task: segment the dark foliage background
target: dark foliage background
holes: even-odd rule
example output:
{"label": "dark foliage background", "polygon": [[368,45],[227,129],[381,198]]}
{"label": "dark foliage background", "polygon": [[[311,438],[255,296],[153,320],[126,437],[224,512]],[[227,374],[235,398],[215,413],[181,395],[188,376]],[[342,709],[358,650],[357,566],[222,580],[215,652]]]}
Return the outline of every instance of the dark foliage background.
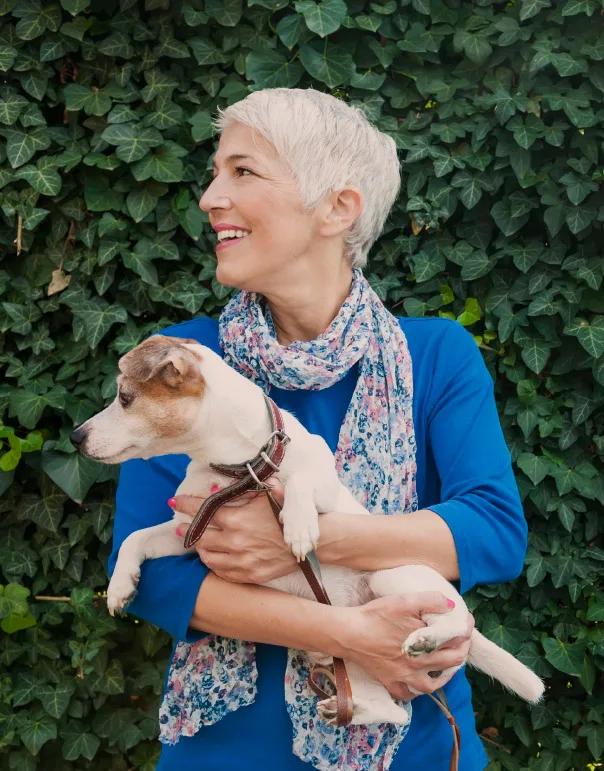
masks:
{"label": "dark foliage background", "polygon": [[259,87],[316,87],[361,106],[373,121],[397,140],[404,173],[402,192],[380,242],[372,249],[367,274],[389,308],[402,315],[438,314],[456,318],[473,332],[494,376],[502,422],[514,457],[531,533],[525,574],[513,584],[479,587],[468,599],[482,630],[548,678],[546,703],[531,710],[480,677],[474,677],[478,724],[493,758],[491,769],[581,770],[603,753],[602,694],[604,592],[601,585],[603,477],[604,295],[602,291],[604,15],[602,0],[385,0],[301,0],[291,3],[274,0],[102,0],[0,0],[0,417],[1,566],[0,609],[0,769],[153,770],[158,696],[168,647],[164,633],[129,619],[111,620],[104,603],[115,471],[80,458],[67,441],[72,428],[113,398],[116,359],[155,329],[197,314],[217,314],[227,294],[214,280],[213,240],[196,202],[210,175],[207,162],[215,144],[209,121],[217,105],[225,106]]}

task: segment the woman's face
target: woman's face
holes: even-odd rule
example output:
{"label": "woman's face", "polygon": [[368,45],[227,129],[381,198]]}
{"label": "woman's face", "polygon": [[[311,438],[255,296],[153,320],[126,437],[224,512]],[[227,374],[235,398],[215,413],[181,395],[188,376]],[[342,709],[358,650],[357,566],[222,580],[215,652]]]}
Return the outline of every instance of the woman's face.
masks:
{"label": "woman's face", "polygon": [[[216,251],[217,265],[216,278],[223,285],[263,293],[282,284],[285,279],[294,277],[301,266],[299,262],[318,258],[321,244],[317,237],[319,224],[316,213],[304,213],[295,181],[271,144],[258,133],[254,142],[252,129],[240,123],[233,123],[222,133],[214,160],[214,178],[202,195],[199,206],[209,214],[210,225],[214,228],[222,223],[234,225],[251,232],[247,236]],[[235,154],[250,157],[230,159]]]}

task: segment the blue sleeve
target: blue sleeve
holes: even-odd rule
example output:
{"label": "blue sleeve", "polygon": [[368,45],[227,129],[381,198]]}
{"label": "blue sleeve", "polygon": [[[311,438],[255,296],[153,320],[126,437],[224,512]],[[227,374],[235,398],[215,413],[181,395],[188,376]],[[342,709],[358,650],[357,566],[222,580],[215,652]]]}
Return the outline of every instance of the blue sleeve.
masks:
{"label": "blue sleeve", "polygon": [[430,444],[440,480],[440,503],[427,507],[444,519],[451,531],[456,545],[460,577],[460,593],[466,592],[477,584],[494,583],[515,579],[521,573],[527,546],[527,525],[511,462],[511,456],[505,441],[495,403],[493,382],[474,339],[460,324],[451,322],[443,339],[439,358],[437,382],[433,384],[434,397],[430,406],[428,431]]}
{"label": "blue sleeve", "polygon": [[[195,641],[204,635],[189,627],[189,621],[193,613],[202,581],[209,571],[195,552],[180,556],[169,556],[145,561],[141,567],[141,574],[137,592],[127,608],[128,612],[161,628],[177,640]],[[173,514],[166,501],[173,496],[184,475],[189,458],[173,455],[148,460],[132,459],[121,464],[116,500],[112,551],[108,561],[108,574],[113,573],[119,549],[125,538],[134,531],[170,520]]]}

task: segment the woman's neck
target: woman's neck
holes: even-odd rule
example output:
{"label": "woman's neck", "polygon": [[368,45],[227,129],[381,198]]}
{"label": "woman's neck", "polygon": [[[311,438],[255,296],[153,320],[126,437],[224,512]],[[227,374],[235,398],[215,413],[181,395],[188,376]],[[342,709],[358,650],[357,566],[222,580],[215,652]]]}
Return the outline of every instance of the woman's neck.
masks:
{"label": "woman's neck", "polygon": [[313,340],[322,334],[329,326],[338,313],[350,290],[352,279],[352,268],[348,265],[343,265],[338,269],[327,275],[323,273],[314,276],[308,281],[281,289],[278,294],[263,294],[270,309],[279,344],[285,346],[296,340],[303,341]]}

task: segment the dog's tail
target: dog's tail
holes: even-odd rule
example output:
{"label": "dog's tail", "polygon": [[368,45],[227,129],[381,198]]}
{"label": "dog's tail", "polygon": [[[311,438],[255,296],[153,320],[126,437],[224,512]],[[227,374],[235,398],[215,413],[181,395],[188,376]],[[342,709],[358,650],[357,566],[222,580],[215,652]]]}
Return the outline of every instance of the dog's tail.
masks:
{"label": "dog's tail", "polygon": [[479,670],[497,680],[505,687],[530,703],[536,703],[540,701],[543,695],[545,688],[543,681],[530,669],[509,653],[485,637],[474,628],[471,638],[471,645],[468,657],[468,663]]}

